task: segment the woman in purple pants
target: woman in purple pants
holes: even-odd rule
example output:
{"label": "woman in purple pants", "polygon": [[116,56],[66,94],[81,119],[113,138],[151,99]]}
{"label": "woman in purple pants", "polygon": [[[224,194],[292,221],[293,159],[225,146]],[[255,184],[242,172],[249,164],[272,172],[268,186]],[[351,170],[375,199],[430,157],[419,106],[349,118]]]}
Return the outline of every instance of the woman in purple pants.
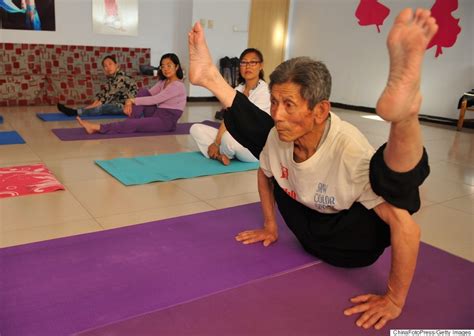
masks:
{"label": "woman in purple pants", "polygon": [[182,81],[183,75],[179,59],[176,54],[170,53],[162,56],[160,63],[160,68],[158,73],[160,80],[154,86],[149,89],[144,88],[140,89],[136,97],[126,101],[124,108],[124,113],[129,117],[124,121],[102,124],[97,124],[82,120],[78,115],[77,120],[85,129],[89,134],[96,133],[123,133],[146,132],[174,131],[178,120],[182,115],[186,102],[186,93],[184,85]]}

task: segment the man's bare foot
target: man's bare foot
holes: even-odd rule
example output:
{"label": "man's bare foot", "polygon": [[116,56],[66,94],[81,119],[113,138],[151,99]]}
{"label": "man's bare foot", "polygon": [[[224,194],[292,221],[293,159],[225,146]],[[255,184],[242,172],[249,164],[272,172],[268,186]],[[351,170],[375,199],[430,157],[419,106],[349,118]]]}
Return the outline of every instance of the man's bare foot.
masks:
{"label": "man's bare foot", "polygon": [[190,64],[189,69],[189,78],[191,83],[195,85],[206,87],[207,83],[212,80],[221,75],[213,62],[205,39],[204,32],[199,22],[196,22],[192,29],[188,34],[189,60]]}
{"label": "man's bare foot", "polygon": [[83,120],[78,116],[76,118],[80,125],[85,129],[88,134],[98,133],[100,130],[100,125],[96,124]]}
{"label": "man's bare foot", "polygon": [[414,15],[410,8],[406,8],[397,17],[387,39],[387,46],[389,51],[390,61],[390,70],[387,84],[382,94],[377,103],[377,114],[385,120],[393,122],[397,122],[408,119],[412,117],[417,117],[421,102],[420,86],[421,70],[422,63],[426,47],[437,31],[438,27],[429,10],[421,9],[417,9]]}
{"label": "man's bare foot", "polygon": [[226,166],[230,164],[230,160],[226,155],[222,154],[220,154],[217,158],[217,160],[221,162],[222,164]]}

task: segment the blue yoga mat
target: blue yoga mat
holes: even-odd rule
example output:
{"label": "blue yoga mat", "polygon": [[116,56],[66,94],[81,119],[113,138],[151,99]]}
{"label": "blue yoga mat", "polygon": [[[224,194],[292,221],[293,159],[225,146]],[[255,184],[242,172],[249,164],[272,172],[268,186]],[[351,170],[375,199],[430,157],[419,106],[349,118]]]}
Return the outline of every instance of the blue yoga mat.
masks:
{"label": "blue yoga mat", "polygon": [[3,123],[3,118],[0,114],[0,124]]}
{"label": "blue yoga mat", "polygon": [[[42,120],[47,122],[60,121],[72,121],[76,120],[76,116],[68,116],[62,113],[37,113],[36,116]],[[113,119],[125,119],[127,115],[105,115],[89,116],[85,115],[87,116],[81,116],[82,119],[87,120]]]}
{"label": "blue yoga mat", "polygon": [[21,136],[15,131],[2,131],[4,132],[0,132],[0,145],[20,144],[24,144],[25,142]]}
{"label": "blue yoga mat", "polygon": [[109,160],[99,160],[95,161],[98,165],[125,185],[136,185],[159,181],[167,181],[201,176],[214,175],[235,172],[253,170],[259,168],[259,162],[247,163],[236,160],[232,160],[230,165],[226,166],[215,160],[208,159],[199,152],[182,152],[178,153],[130,158],[120,158]]}

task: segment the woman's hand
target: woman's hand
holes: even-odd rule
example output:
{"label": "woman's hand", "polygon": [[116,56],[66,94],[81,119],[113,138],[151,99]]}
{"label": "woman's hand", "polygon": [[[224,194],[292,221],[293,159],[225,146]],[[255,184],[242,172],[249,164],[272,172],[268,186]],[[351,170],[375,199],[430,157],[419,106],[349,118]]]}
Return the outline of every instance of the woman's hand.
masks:
{"label": "woman's hand", "polygon": [[124,114],[125,114],[130,117],[132,113],[132,108],[133,104],[131,99],[127,99],[124,106],[123,110]]}
{"label": "woman's hand", "polygon": [[214,141],[208,148],[208,154],[211,159],[217,159],[219,156],[220,154],[219,147]]}

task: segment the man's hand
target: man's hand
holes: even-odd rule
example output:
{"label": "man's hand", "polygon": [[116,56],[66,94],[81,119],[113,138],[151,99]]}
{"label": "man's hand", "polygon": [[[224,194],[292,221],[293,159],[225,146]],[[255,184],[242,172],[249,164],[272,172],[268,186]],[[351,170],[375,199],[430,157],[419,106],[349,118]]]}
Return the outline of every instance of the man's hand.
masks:
{"label": "man's hand", "polygon": [[344,313],[346,316],[350,316],[354,314],[362,313],[358,320],[356,321],[356,325],[365,329],[370,329],[373,325],[376,330],[383,328],[387,322],[396,318],[400,315],[403,307],[395,303],[388,294],[382,296],[371,294],[366,294],[351,298],[351,302],[357,305],[345,310]]}
{"label": "man's hand", "polygon": [[216,143],[212,143],[208,148],[208,154],[211,159],[217,159],[220,154],[219,147]]}
{"label": "man's hand", "polygon": [[275,231],[265,228],[264,229],[250,230],[244,231],[239,233],[235,238],[236,240],[245,244],[250,244],[258,242],[263,241],[263,245],[266,247],[278,239],[278,234],[276,230]]}

